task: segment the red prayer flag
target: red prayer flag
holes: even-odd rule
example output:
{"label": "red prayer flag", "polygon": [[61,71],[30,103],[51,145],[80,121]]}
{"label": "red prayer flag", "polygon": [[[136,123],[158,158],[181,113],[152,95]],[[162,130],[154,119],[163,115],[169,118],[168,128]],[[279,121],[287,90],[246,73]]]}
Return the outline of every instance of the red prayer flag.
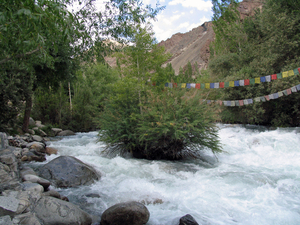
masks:
{"label": "red prayer flag", "polygon": [[288,95],[290,95],[292,93],[291,88],[290,88],[286,90]]}
{"label": "red prayer flag", "polygon": [[245,79],[244,81],[244,85],[250,85],[250,80],[249,79]]}
{"label": "red prayer flag", "polygon": [[220,88],[224,88],[224,82],[220,82],[219,85]]}
{"label": "red prayer flag", "polygon": [[173,87],[177,87],[177,83],[173,83]]}
{"label": "red prayer flag", "polygon": [[277,74],[273,74],[272,76],[271,74],[271,79],[274,80],[278,79],[277,78]]}
{"label": "red prayer flag", "polygon": [[300,75],[300,66],[298,69]]}
{"label": "red prayer flag", "polygon": [[265,95],[267,96],[264,96],[267,101],[269,101],[270,100],[269,95]]}
{"label": "red prayer flag", "polygon": [[199,89],[200,89],[200,83],[196,83],[196,88]]}
{"label": "red prayer flag", "polygon": [[244,101],[243,100],[239,100],[239,106],[243,106],[244,105]]}

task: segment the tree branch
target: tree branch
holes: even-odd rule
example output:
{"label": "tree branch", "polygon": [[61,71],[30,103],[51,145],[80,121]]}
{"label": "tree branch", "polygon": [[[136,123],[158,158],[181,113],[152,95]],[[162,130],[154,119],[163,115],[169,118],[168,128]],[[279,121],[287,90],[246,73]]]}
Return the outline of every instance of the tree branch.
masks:
{"label": "tree branch", "polygon": [[36,49],[29,52],[27,52],[23,54],[19,54],[14,57],[13,56],[9,57],[6,58],[0,61],[0,65],[1,64],[5,63],[9,61],[13,58],[20,58],[24,57],[28,55],[30,55],[36,52],[40,51],[40,47],[37,47]]}

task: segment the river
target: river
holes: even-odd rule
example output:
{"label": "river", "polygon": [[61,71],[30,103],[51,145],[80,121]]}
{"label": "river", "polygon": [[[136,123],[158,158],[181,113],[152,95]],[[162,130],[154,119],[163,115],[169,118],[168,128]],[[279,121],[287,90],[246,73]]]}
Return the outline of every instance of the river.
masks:
{"label": "river", "polygon": [[[61,194],[65,195],[73,202],[79,203],[90,213],[100,215],[107,208],[117,203],[133,200],[145,203],[150,213],[149,225],[178,225],[179,218],[187,214],[191,214],[199,224],[220,225],[238,225],[271,225],[287,225],[300,224],[300,135],[298,128],[281,128],[273,130],[257,129],[251,126],[247,127],[218,124],[219,130],[218,132],[223,151],[215,156],[208,150],[203,150],[203,157],[205,161],[199,160],[173,161],[152,161],[116,156],[112,158],[103,156],[101,153],[106,145],[102,143],[97,143],[97,132],[81,133],[68,137],[48,142],[48,146],[59,149],[59,155],[66,155],[73,156],[92,166],[102,174],[102,178],[92,185],[78,188],[63,189],[59,190]],[[46,163],[58,156],[48,156]]]}

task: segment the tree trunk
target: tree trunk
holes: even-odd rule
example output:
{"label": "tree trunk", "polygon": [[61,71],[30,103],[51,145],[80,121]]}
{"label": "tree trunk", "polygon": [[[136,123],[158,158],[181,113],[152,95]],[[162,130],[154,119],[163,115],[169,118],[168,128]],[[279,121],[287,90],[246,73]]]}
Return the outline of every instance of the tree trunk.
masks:
{"label": "tree trunk", "polygon": [[29,94],[27,95],[26,96],[26,104],[25,108],[24,117],[22,129],[24,132],[28,132],[29,124],[30,117],[32,105],[32,96],[33,95]]}

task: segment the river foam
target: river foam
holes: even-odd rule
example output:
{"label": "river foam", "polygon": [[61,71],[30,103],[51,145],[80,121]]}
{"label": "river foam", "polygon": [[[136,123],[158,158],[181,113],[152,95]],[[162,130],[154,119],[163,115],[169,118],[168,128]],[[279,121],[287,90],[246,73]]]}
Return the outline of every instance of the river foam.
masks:
{"label": "river foam", "polygon": [[[218,125],[220,141],[224,152],[217,154],[218,161],[214,160],[215,155],[204,149],[204,158],[211,159],[206,162],[199,160],[178,161],[174,162],[166,161],[155,161],[127,158],[118,156],[111,158],[105,157],[100,154],[105,149],[105,144],[97,142],[97,132],[81,133],[48,143],[49,147],[57,148],[60,155],[68,155],[73,156],[92,166],[102,174],[102,178],[91,186],[61,190],[59,191],[72,201],[80,204],[91,213],[100,215],[106,209],[116,203],[133,200],[145,203],[150,212],[150,219],[147,225],[169,225],[178,224],[179,218],[187,214],[191,214],[199,224],[227,224],[253,225],[286,224],[300,224],[300,135],[296,128],[270,130],[262,129],[247,129],[241,126],[223,125]],[[58,156],[51,156],[47,158],[47,162],[51,160]]]}

